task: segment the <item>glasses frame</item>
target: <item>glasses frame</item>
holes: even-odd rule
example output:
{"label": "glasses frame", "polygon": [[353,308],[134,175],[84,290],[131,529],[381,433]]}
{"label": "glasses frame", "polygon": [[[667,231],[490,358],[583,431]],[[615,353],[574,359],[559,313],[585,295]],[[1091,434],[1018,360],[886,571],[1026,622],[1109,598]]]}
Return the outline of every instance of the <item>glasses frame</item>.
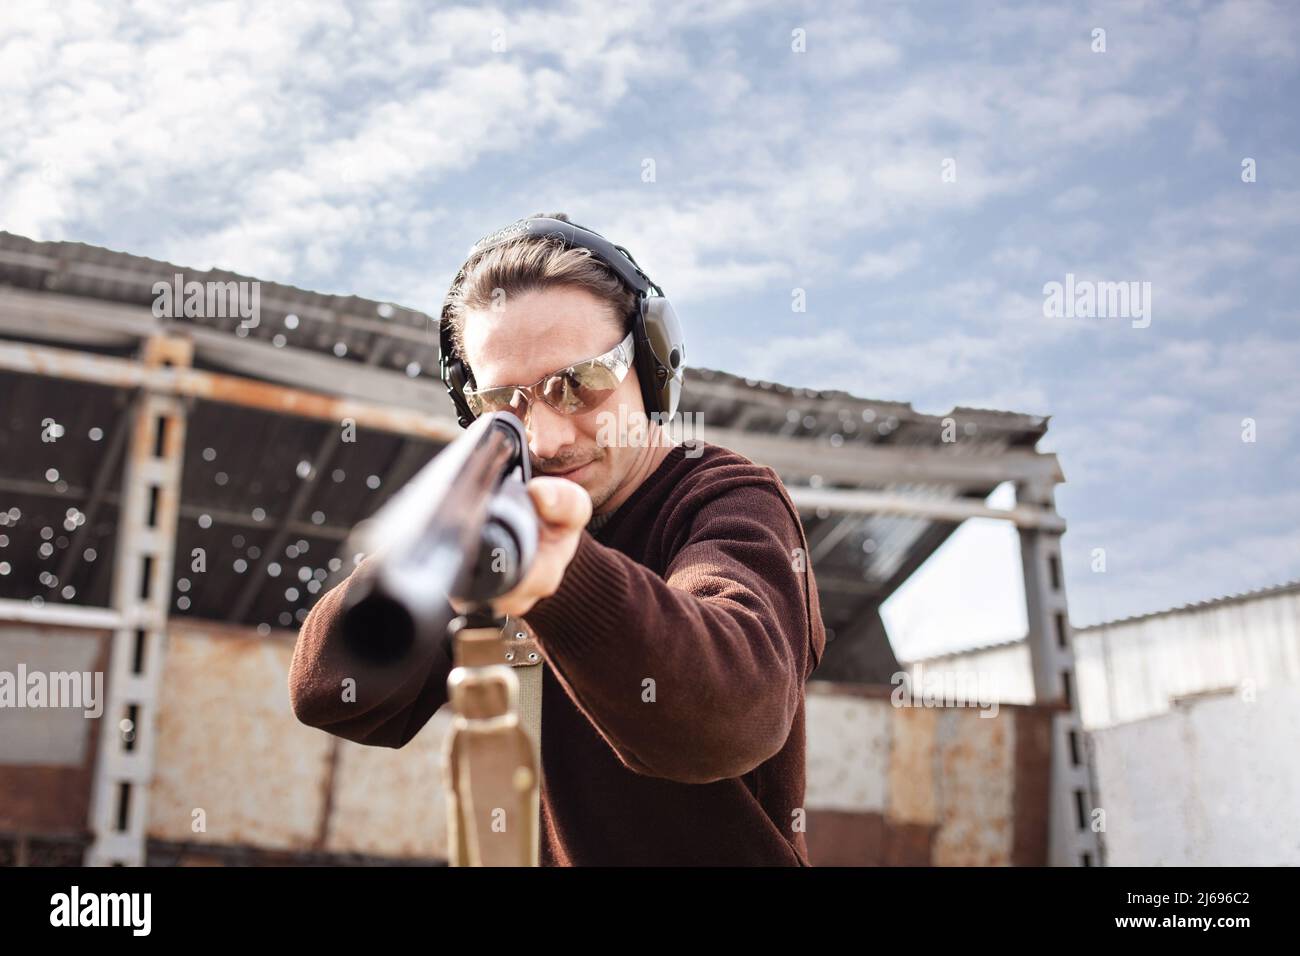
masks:
{"label": "glasses frame", "polygon": [[[534,402],[540,401],[561,415],[577,415],[596,410],[597,406],[570,411],[557,407],[545,397],[544,385],[557,376],[575,373],[579,368],[594,365],[603,366],[613,374],[617,385],[621,385],[634,364],[634,331],[629,331],[621,341],[609,350],[598,355],[549,372],[531,385],[508,385],[479,389],[471,383],[465,385],[463,393],[467,403],[476,416],[504,409],[488,408],[483,405],[482,397],[494,393],[510,391],[510,401],[506,407],[525,421]],[[523,393],[528,403],[522,413],[514,411],[513,405],[516,393]]]}

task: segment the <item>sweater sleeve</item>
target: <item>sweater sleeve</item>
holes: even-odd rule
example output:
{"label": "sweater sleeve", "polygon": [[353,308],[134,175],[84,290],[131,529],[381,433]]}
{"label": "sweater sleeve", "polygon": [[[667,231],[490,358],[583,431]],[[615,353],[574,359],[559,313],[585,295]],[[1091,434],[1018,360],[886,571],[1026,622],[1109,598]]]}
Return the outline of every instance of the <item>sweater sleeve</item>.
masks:
{"label": "sweater sleeve", "polygon": [[558,590],[524,615],[562,686],[626,766],[639,773],[686,783],[705,783],[742,776],[778,752],[787,739],[803,693],[803,684],[821,652],[810,627],[808,589],[814,587],[805,563],[804,540],[798,519],[774,476],[671,512],[662,539],[677,545],[663,577],[584,532]]}
{"label": "sweater sleeve", "polygon": [[344,652],[338,626],[348,589],[370,571],[374,557],[367,557],[341,582],[320,598],[305,618],[295,646],[288,678],[290,704],[298,721],[361,744],[400,748],[412,739],[447,698],[447,679],[453,664],[443,641],[428,647],[418,645],[414,659],[402,663],[401,670],[365,668]]}

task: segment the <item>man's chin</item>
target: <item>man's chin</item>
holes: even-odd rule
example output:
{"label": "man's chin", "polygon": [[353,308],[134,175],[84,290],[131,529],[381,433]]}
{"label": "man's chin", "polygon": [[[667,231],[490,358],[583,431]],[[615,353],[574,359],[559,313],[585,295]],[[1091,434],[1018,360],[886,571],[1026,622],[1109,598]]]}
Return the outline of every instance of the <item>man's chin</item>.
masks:
{"label": "man's chin", "polygon": [[613,490],[603,482],[592,480],[578,483],[588,492],[592,502],[593,513],[608,501],[613,496]]}

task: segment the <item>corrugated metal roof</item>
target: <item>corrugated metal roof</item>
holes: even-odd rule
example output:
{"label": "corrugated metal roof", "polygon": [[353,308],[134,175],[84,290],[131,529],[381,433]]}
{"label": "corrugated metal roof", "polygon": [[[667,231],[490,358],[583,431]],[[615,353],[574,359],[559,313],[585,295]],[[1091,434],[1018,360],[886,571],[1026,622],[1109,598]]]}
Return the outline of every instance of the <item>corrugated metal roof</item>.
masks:
{"label": "corrugated metal roof", "polygon": [[[1300,593],[1300,579],[1292,581],[1189,603],[1161,610],[1119,618],[1100,623],[1072,628],[1075,633],[1093,632],[1128,624],[1184,613],[1191,613],[1218,607],[1284,594]],[[909,659],[908,663],[923,663],[951,658],[957,658],[1024,644],[1026,638],[1022,635],[978,644],[955,651],[947,651],[919,658]]]}
{"label": "corrugated metal roof", "polygon": [[1181,605],[1163,610],[1125,617],[1074,629],[1079,632],[1099,630],[1148,619],[1183,613],[1194,612],[1214,607],[1243,602],[1280,594],[1300,592],[1300,579],[1284,583],[1221,596]]}
{"label": "corrugated metal roof", "polygon": [[[0,284],[150,307],[155,299],[154,284],[182,273],[186,281],[244,281],[260,283],[263,320],[256,330],[239,330],[239,317],[177,318],[178,322],[198,324],[270,339],[291,313],[301,322],[318,324],[315,334],[295,336],[294,347],[313,349],[347,361],[365,361],[379,341],[388,339],[404,361],[395,361],[392,354],[377,365],[405,371],[409,361],[421,357],[420,374],[436,379],[437,337],[432,318],[422,311],[352,295],[327,295],[223,270],[197,270],[158,260],[74,242],[40,242],[0,231]],[[691,368],[687,379],[737,391],[756,401],[767,395],[778,397],[782,415],[770,423],[759,417],[751,429],[769,423],[784,433],[803,437],[838,434],[844,441],[937,444],[944,418],[953,417],[962,428],[989,432],[988,440],[1004,447],[1031,447],[1046,430],[1049,417],[959,406],[941,416],[915,412],[910,403],[860,398],[841,391],[798,388],[705,368]],[[338,356],[334,347],[339,341],[349,346],[345,356]]]}

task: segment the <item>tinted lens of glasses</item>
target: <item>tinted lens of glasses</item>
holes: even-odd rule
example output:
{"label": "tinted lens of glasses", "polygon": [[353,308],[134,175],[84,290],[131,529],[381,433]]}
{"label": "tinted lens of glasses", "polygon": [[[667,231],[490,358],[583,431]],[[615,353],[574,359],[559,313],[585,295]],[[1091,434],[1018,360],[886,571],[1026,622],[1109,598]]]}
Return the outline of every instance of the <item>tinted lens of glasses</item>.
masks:
{"label": "tinted lens of glasses", "polygon": [[521,390],[513,386],[488,389],[481,392],[473,392],[466,390],[465,395],[467,402],[474,414],[479,416],[500,411],[510,411],[522,418],[528,399]]}
{"label": "tinted lens of glasses", "polygon": [[551,407],[563,414],[573,414],[593,409],[603,404],[618,386],[618,382],[612,371],[603,364],[595,362],[587,362],[559,372],[547,378],[541,386],[540,397]]}

